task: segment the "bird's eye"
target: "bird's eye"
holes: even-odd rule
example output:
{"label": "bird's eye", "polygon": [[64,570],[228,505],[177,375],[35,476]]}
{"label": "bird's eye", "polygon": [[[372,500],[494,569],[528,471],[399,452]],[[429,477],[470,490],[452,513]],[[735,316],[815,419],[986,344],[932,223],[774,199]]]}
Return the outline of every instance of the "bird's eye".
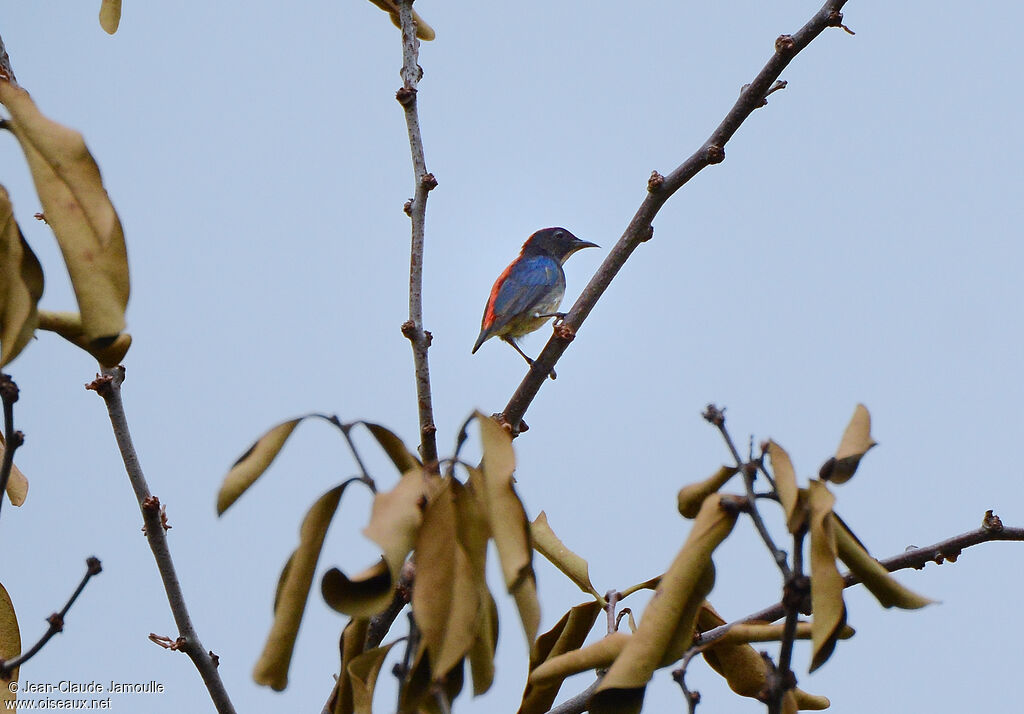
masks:
{"label": "bird's eye", "polygon": [[560,230],[559,231],[555,231],[554,235],[553,233],[553,238],[558,239],[564,238],[564,232]]}

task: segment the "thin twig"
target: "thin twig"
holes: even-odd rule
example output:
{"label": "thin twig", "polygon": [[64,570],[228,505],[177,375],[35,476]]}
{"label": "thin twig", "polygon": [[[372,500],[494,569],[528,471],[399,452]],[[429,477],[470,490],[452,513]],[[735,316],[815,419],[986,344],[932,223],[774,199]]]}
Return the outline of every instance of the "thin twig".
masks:
{"label": "thin twig", "polygon": [[374,494],[378,493],[374,479],[370,475],[355,445],[350,433],[352,427],[363,422],[355,422],[350,424],[342,423],[337,415],[328,415],[317,413],[312,415],[323,419],[336,426],[343,436],[356,462],[361,474],[359,478],[370,490]]}
{"label": "thin twig", "polygon": [[416,653],[419,648],[420,635],[412,611],[408,615],[409,634],[405,639],[405,649],[401,663],[396,664],[393,669],[393,673],[398,679],[398,687],[396,711],[402,712],[403,708],[403,701],[408,684]]}
{"label": "thin twig", "polygon": [[783,699],[785,692],[794,687],[796,683],[791,667],[793,648],[801,605],[809,589],[809,583],[803,575],[803,545],[807,529],[801,528],[793,536],[793,564],[792,571],[785,584],[782,602],[786,613],[776,673],[768,692],[768,704],[769,712],[781,712],[783,707]]}
{"label": "thin twig", "polygon": [[165,531],[166,518],[161,508],[159,499],[151,494],[132,441],[121,395],[121,388],[125,373],[123,365],[115,368],[104,368],[101,375],[86,387],[96,391],[104,400],[129,480],[134,491],[144,520],[144,532],[155,559],[182,643],[179,649],[187,654],[202,677],[217,711],[221,714],[234,714],[234,709],[217,669],[215,656],[204,649],[192,624],[185,600],[170,553]]}
{"label": "thin twig", "polygon": [[[909,568],[922,569],[929,562],[940,564],[947,561],[954,563],[964,549],[990,541],[1024,541],[1024,528],[1016,527],[1004,527],[1000,524],[997,528],[987,524],[979,528],[921,548],[910,548],[901,554],[879,561],[889,573]],[[694,644],[704,644],[718,640],[734,625],[754,621],[774,622],[785,615],[784,605],[780,602],[734,621],[707,631],[695,638]],[[844,577],[844,589],[862,582],[857,576],[848,572]]]}
{"label": "thin twig", "polygon": [[409,318],[402,326],[403,335],[410,340],[413,352],[420,432],[420,455],[427,468],[437,469],[436,428],[433,417],[428,355],[432,335],[423,328],[422,299],[425,215],[428,192],[438,185],[433,175],[427,172],[417,108],[417,84],[423,72],[418,64],[419,41],[416,36],[416,26],[412,14],[412,0],[397,0],[402,31],[403,63],[401,74],[403,85],[395,97],[404,108],[414,171],[415,195],[406,205],[406,211],[411,218],[412,230],[410,261]]}
{"label": "thin twig", "polygon": [[760,514],[757,504],[757,500],[754,490],[753,483],[758,467],[757,463],[753,461],[743,462],[726,427],[725,416],[725,410],[719,408],[713,404],[708,404],[702,415],[705,420],[717,427],[736,463],[736,467],[742,474],[747,494],[748,512],[757,531],[781,572],[785,583],[791,579],[791,572],[788,562],[786,553],[777,547]]}
{"label": "thin twig", "polygon": [[62,631],[66,615],[91,578],[101,572],[102,568],[100,560],[95,557],[89,557],[86,561],[87,569],[81,581],[60,612],[51,614],[47,619],[49,626],[46,632],[29,650],[8,661],[0,660],[0,680],[6,680],[10,678],[11,673],[39,652],[54,635]]}
{"label": "thin twig", "polygon": [[15,382],[6,374],[0,372],[0,401],[2,401],[2,407],[4,423],[4,437],[3,456],[0,462],[0,509],[2,506],[10,475],[13,469],[14,454],[23,441],[23,435],[14,429],[13,405],[19,399],[19,390]]}
{"label": "thin twig", "polygon": [[724,147],[750,114],[761,104],[774,83],[792,59],[826,28],[842,26],[841,10],[847,0],[828,0],[814,16],[794,35],[782,35],[775,41],[775,53],[741,95],[719,126],[697,151],[667,176],[654,173],[648,183],[648,194],[618,241],[565,317],[561,329],[553,335],[503,410],[504,419],[518,432],[518,425],[552,369],[613,279],[636,248],[653,236],[652,222],[661,208],[676,191],[706,166],[722,162],[725,157]]}
{"label": "thin twig", "polygon": [[691,691],[685,683],[685,675],[689,664],[695,656],[703,651],[704,647],[691,647],[686,653],[682,659],[679,667],[672,671],[672,678],[680,687],[687,705],[688,714],[695,714],[697,706],[701,699],[700,692],[695,690]]}
{"label": "thin twig", "polygon": [[546,714],[581,714],[588,711],[590,698],[594,693],[602,680],[601,676],[589,686],[589,687],[578,694],[549,710]]}
{"label": "thin twig", "polygon": [[403,566],[398,583],[388,608],[381,613],[371,618],[368,626],[364,651],[372,649],[379,646],[402,610],[411,601],[413,584],[415,577],[415,566],[413,560],[408,560]]}

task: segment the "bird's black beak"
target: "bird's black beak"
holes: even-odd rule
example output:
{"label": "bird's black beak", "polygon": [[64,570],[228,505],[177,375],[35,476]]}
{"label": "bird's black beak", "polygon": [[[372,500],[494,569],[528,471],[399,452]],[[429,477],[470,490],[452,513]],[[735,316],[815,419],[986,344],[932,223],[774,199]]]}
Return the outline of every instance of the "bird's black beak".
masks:
{"label": "bird's black beak", "polygon": [[592,242],[577,239],[573,245],[573,253],[581,249],[592,247],[601,247],[597,244]]}

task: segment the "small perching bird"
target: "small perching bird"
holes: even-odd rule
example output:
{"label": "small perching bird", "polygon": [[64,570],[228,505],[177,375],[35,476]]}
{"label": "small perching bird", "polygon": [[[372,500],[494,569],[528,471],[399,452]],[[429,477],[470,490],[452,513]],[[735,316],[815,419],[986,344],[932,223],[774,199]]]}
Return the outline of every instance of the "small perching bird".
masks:
{"label": "small perching bird", "polygon": [[532,366],[533,360],[516,344],[515,339],[538,329],[552,317],[563,317],[557,310],[565,293],[565,276],[562,266],[571,255],[586,247],[599,247],[594,243],[581,240],[564,228],[552,227],[535,232],[524,244],[520,254],[499,276],[493,286],[484,311],[479,335],[472,351],[474,354],[487,339],[497,336],[510,345]]}

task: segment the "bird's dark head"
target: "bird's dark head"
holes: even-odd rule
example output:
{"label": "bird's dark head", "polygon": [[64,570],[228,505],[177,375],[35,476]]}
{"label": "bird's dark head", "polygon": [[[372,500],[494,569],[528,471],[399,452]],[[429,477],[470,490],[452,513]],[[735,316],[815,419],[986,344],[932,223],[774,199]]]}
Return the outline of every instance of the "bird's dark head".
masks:
{"label": "bird's dark head", "polygon": [[595,243],[581,240],[564,228],[553,227],[543,229],[534,233],[524,244],[522,250],[522,255],[527,256],[544,255],[552,257],[562,263],[570,256],[579,250],[589,247],[598,247]]}

